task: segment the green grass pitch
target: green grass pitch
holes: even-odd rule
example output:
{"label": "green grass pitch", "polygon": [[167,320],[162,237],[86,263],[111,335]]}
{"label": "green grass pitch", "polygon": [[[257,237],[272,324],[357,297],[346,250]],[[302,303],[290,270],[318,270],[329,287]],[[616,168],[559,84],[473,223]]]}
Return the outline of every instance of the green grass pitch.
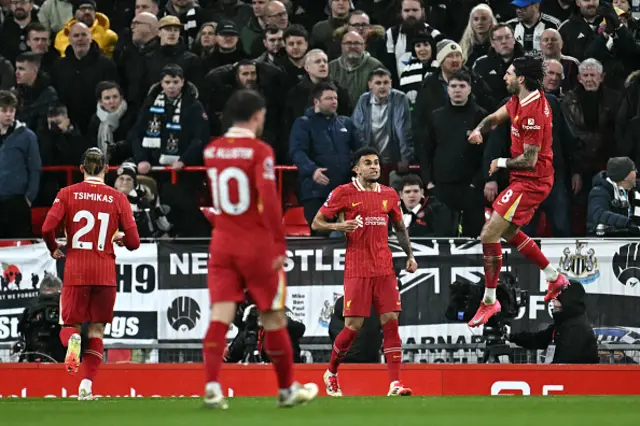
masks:
{"label": "green grass pitch", "polygon": [[364,398],[319,398],[305,406],[288,409],[275,409],[275,398],[231,398],[229,410],[224,411],[204,409],[200,399],[104,399],[93,401],[50,399],[13,399],[0,401],[0,424],[8,426],[183,426],[217,425],[224,426],[289,426],[396,426],[431,425],[492,426],[542,426],[546,425],[577,426],[640,425],[640,397],[502,397],[456,397]]}

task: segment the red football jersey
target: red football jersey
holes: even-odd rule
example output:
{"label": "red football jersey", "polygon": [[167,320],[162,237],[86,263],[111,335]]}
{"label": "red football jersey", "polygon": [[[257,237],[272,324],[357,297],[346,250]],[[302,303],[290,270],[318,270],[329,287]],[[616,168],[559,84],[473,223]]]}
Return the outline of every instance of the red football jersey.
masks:
{"label": "red football jersey", "polygon": [[[49,233],[44,230],[55,230],[60,222],[64,220],[65,231],[67,236],[66,257],[63,282],[65,286],[86,285],[116,286],[116,266],[113,239],[118,230],[124,232],[128,240],[135,241],[135,249],[139,244],[139,236],[129,201],[125,195],[108,186],[100,179],[88,177],[85,181],[61,189],[47,215],[42,233]],[[55,248],[55,241],[46,241],[50,249]]]}
{"label": "red football jersey", "polygon": [[396,191],[391,188],[378,184],[375,191],[366,191],[354,177],[352,183],[342,185],[333,190],[320,210],[323,215],[329,218],[333,218],[339,213],[344,213],[343,220],[355,219],[360,216],[364,225],[352,232],[346,233],[347,245],[345,260],[345,277],[370,277],[387,275],[394,273],[391,250],[388,245],[388,234],[389,216],[394,224],[403,220],[400,205],[400,200]]}
{"label": "red football jersey", "polygon": [[271,252],[275,255],[285,254],[285,234],[280,203],[277,193],[273,150],[269,145],[255,138],[250,131],[232,127],[226,135],[217,139],[209,144],[204,151],[204,161],[210,183],[215,221],[212,233],[211,251],[220,250],[241,256],[251,256],[261,253]]}
{"label": "red football jersey", "polygon": [[523,153],[525,144],[539,146],[538,159],[534,171],[510,169],[510,179],[539,179],[554,176],[552,142],[552,115],[550,107],[542,91],[536,90],[524,99],[521,102],[516,94],[507,102],[506,107],[511,119],[511,154],[513,159]]}

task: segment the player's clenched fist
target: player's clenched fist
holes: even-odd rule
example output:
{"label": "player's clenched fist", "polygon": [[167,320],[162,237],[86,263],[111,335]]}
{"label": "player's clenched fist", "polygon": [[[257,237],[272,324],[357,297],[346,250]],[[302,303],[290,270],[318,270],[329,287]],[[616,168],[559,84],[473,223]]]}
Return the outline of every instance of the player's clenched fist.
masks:
{"label": "player's clenched fist", "polygon": [[51,253],[52,258],[56,259],[57,260],[65,257],[64,253],[58,248],[59,249],[57,249]]}
{"label": "player's clenched fist", "polygon": [[415,259],[413,258],[409,258],[407,261],[406,267],[406,271],[412,273],[416,272],[418,268],[418,265]]}
{"label": "player's clenched fist", "polygon": [[468,138],[468,141],[473,144],[482,144],[483,142],[483,137],[481,133],[478,129],[474,129],[471,133]]}
{"label": "player's clenched fist", "polygon": [[341,223],[338,230],[340,231],[347,232],[351,232],[355,231],[358,227],[362,226],[360,222],[358,220],[354,219],[350,219],[345,221]]}

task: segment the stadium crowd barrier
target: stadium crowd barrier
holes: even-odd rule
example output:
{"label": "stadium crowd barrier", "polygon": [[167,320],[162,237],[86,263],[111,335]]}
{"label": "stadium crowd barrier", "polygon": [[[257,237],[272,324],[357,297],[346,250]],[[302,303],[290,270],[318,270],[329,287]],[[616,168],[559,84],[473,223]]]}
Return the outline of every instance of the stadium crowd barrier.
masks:
{"label": "stadium crowd barrier", "polygon": [[[488,365],[404,364],[401,373],[405,384],[413,389],[414,395],[431,396],[508,395],[540,396],[573,395],[640,395],[640,369],[636,366],[574,365]],[[102,367],[94,388],[94,394],[105,397],[201,397],[205,379],[202,364],[157,364],[153,365],[107,364]],[[0,398],[57,397],[74,397],[81,378],[69,375],[61,365],[41,364],[0,364]],[[271,365],[251,365],[225,364],[221,374],[225,394],[234,397],[272,396],[277,386]],[[342,389],[347,396],[368,396],[385,395],[388,389],[388,374],[384,365],[347,365],[342,366],[340,372]],[[327,365],[296,365],[295,378],[302,382],[316,382],[323,390],[322,377]]]}

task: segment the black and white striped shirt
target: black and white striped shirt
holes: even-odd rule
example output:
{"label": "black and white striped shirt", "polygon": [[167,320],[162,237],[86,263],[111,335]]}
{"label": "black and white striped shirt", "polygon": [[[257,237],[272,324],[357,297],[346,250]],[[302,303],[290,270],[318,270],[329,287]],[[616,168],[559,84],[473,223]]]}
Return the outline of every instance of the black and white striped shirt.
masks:
{"label": "black and white striped shirt", "polygon": [[558,29],[561,23],[558,19],[550,15],[542,13],[538,22],[534,25],[530,27],[526,26],[516,18],[510,20],[506,23],[513,29],[515,38],[523,47],[525,52],[528,53],[540,52],[541,48],[540,44],[543,31],[547,29]]}
{"label": "black and white striped shirt", "polygon": [[[407,35],[400,31],[400,26],[398,25],[387,29],[386,34],[386,42],[387,52],[390,54],[395,54],[395,60],[397,68],[397,75],[399,76],[402,71],[401,59],[405,53],[413,51],[413,46],[410,41],[407,40]],[[444,35],[436,29],[425,23],[425,30],[433,40],[432,47],[433,56],[435,56],[437,42],[444,39]]]}

